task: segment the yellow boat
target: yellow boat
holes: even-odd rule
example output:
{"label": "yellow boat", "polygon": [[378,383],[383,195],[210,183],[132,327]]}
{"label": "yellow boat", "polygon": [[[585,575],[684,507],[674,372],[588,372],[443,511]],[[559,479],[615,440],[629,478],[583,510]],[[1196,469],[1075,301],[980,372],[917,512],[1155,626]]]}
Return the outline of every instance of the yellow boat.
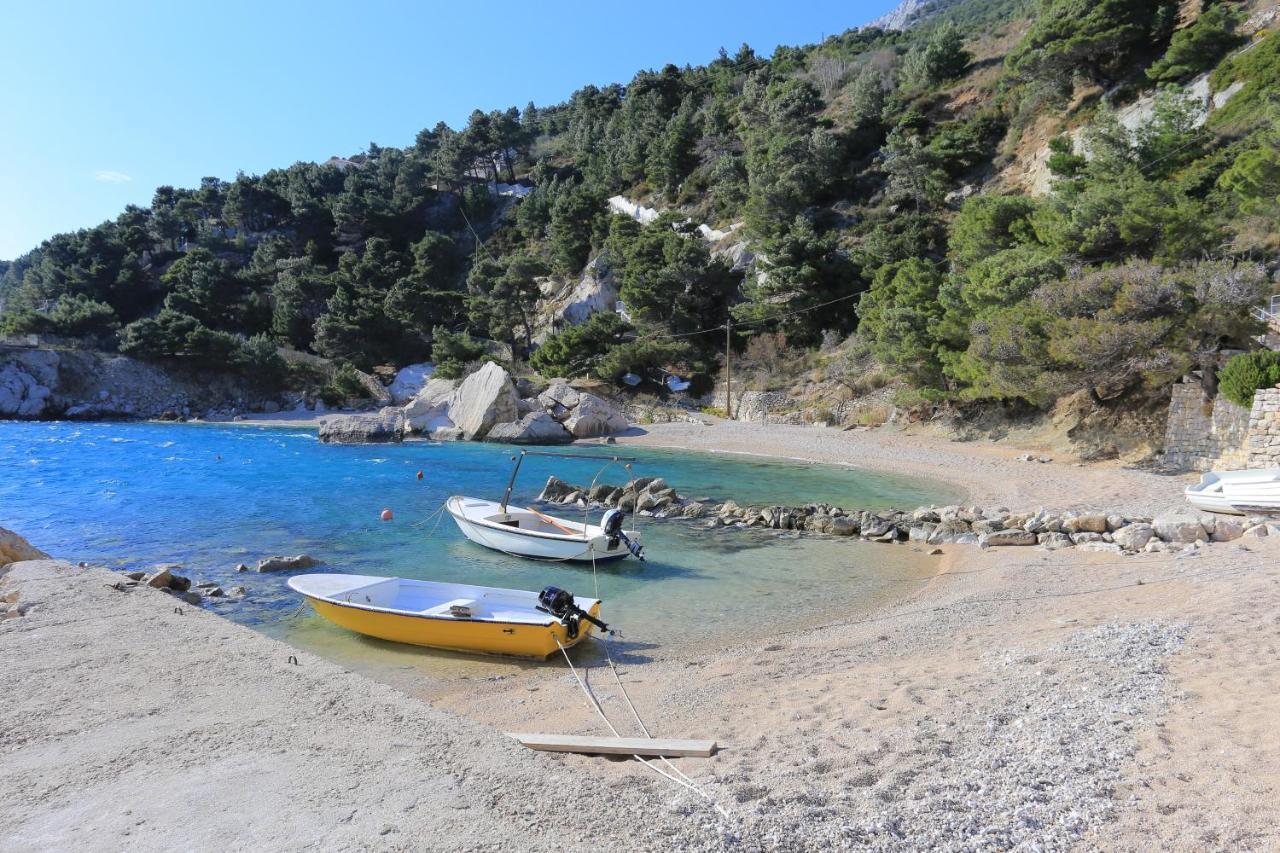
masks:
{"label": "yellow boat", "polygon": [[384,640],[456,651],[540,659],[577,644],[595,628],[608,629],[599,619],[600,600],[578,597],[552,586],[538,592],[388,577],[316,573],[290,577],[288,585],[307,599],[321,616],[346,629]]}

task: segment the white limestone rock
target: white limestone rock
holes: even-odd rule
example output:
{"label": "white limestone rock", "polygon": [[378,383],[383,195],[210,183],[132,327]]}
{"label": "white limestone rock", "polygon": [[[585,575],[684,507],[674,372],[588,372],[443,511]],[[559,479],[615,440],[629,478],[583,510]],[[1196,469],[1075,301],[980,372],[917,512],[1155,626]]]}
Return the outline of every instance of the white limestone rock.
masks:
{"label": "white limestone rock", "polygon": [[557,421],[545,412],[535,412],[524,415],[519,421],[512,423],[499,423],[488,432],[487,441],[532,445],[561,444],[572,442],[574,437]]}
{"label": "white limestone rock", "polygon": [[442,428],[453,428],[455,425],[448,415],[449,406],[456,384],[453,380],[435,378],[431,378],[404,408],[405,427],[409,431],[428,434]]}
{"label": "white limestone rock", "polygon": [[417,397],[429,381],[435,369],[434,365],[430,363],[419,363],[408,365],[399,369],[392,382],[387,388],[393,403],[401,405],[405,404]]}
{"label": "white limestone rock", "polygon": [[510,374],[495,362],[486,362],[482,367],[464,379],[452,394],[448,408],[448,417],[466,440],[483,440],[495,424],[519,420],[518,399]]}
{"label": "white limestone rock", "polygon": [[326,416],[319,421],[319,440],[323,443],[342,443],[346,444],[398,442],[402,440],[404,429],[404,416],[402,410],[395,408],[386,408],[377,413]]}
{"label": "white limestone rock", "polygon": [[601,398],[588,393],[580,393],[578,402],[571,414],[564,422],[565,427],[577,438],[585,438],[608,435],[626,430],[629,426],[627,418],[610,404]]}

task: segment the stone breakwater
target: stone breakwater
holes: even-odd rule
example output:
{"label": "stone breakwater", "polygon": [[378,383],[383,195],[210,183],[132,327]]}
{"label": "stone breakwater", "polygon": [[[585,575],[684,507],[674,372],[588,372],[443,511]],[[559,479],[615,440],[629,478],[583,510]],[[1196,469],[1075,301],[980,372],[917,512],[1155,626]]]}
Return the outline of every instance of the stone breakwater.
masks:
{"label": "stone breakwater", "polygon": [[1193,551],[1211,543],[1280,534],[1280,520],[1259,516],[1217,516],[1205,513],[1178,512],[1154,517],[1083,511],[1053,511],[1042,508],[1016,512],[1006,507],[947,506],[918,508],[910,511],[848,509],[828,504],[797,506],[741,506],[732,500],[721,503],[683,498],[661,478],[639,478],[619,486],[600,484],[587,487],[574,486],[553,476],[547,482],[538,500],[583,507],[613,507],[651,517],[701,520],[707,528],[757,528],[856,538],[883,543],[913,542],[925,545],[970,544],[986,547],[1036,546],[1050,551],[1065,548],[1120,554]]}

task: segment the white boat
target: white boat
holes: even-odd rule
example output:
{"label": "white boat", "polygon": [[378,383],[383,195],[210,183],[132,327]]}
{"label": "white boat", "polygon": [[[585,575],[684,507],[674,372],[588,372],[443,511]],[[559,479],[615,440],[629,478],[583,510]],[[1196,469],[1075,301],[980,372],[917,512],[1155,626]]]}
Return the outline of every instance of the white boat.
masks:
{"label": "white boat", "polygon": [[512,489],[524,458],[529,455],[590,459],[608,462],[629,462],[634,460],[621,458],[522,451],[518,457],[501,502],[466,496],[452,496],[446,502],[446,508],[463,534],[472,542],[511,555],[554,561],[601,561],[625,557],[629,553],[643,561],[643,550],[636,532],[621,529],[625,515],[620,509],[609,509],[602,516],[599,525],[552,516],[531,508],[516,508],[509,505]]}
{"label": "white boat", "polygon": [[1221,491],[1226,502],[1238,513],[1280,513],[1280,468],[1229,473],[1246,476],[1227,477],[1223,480]]}
{"label": "white boat", "polygon": [[1205,511],[1222,514],[1244,514],[1255,511],[1268,512],[1280,512],[1280,468],[1232,471],[1213,471],[1203,474],[1199,483],[1187,487],[1184,491],[1185,498],[1192,506]]}
{"label": "white boat", "polygon": [[388,577],[339,574],[304,574],[289,578],[288,585],[306,598],[320,615],[346,629],[389,641],[461,651],[541,659],[576,644],[595,628],[607,631],[609,627],[599,620],[600,600],[578,597],[553,586],[538,592]]}
{"label": "white boat", "polygon": [[446,503],[446,508],[464,535],[471,541],[488,548],[513,555],[557,561],[601,561],[625,557],[630,551],[628,541],[636,541],[634,530],[611,536],[603,527],[551,516],[530,508],[505,507],[498,502],[463,496],[452,496]]}

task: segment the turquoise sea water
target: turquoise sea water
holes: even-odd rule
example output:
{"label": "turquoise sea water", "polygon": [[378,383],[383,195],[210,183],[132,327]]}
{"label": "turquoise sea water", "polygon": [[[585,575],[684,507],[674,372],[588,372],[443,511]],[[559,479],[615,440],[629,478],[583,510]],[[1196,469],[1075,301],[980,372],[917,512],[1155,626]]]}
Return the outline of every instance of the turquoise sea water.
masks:
{"label": "turquoise sea water", "polygon": [[[286,619],[298,602],[281,576],[234,572],[234,566],[274,554],[309,553],[324,561],[327,570],[537,589],[552,583],[589,596],[597,581],[607,617],[634,640],[710,641],[768,622],[811,621],[864,598],[889,594],[928,571],[911,549],[741,531],[706,531],[700,524],[637,519],[649,560],[606,563],[594,579],[590,567],[523,561],[467,543],[447,515],[431,516],[452,493],[500,498],[511,469],[512,448],[482,444],[409,442],[401,445],[322,446],[308,429],[236,426],[0,422],[0,522],[56,556],[125,568],[178,562],[186,575],[250,589],[245,604],[218,606],[230,618],[342,655],[389,646],[356,638],[308,614]],[[663,476],[685,496],[787,505],[823,501],[854,507],[909,507],[954,497],[937,484],[833,467],[763,461],[748,457],[600,446],[573,450],[602,456],[601,461],[528,457],[512,500],[531,501],[551,472],[576,485],[590,483],[611,453],[635,456],[637,476]],[[622,483],[627,473],[615,465],[601,473],[600,482]],[[382,508],[394,510],[393,522],[378,521]]]}

